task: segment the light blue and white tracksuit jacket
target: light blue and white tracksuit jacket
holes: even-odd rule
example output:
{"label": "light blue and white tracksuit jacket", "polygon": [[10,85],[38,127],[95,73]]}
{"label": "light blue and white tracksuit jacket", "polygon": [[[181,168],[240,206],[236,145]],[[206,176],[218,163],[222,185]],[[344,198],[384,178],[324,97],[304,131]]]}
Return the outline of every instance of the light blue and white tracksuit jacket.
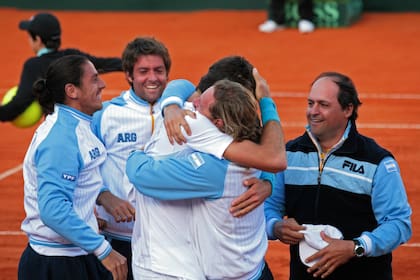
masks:
{"label": "light blue and white tracksuit jacket", "polygon": [[[105,187],[102,191],[108,190],[113,194],[122,199],[128,201],[134,206],[135,204],[135,189],[128,179],[125,172],[126,161],[130,152],[134,150],[143,150],[145,145],[150,139],[155,129],[161,121],[160,105],[158,101],[153,105],[142,99],[137,96],[131,87],[130,89],[122,92],[120,96],[116,97],[109,101],[104,103],[102,110],[95,112],[93,116],[92,127],[95,135],[102,141],[107,151],[107,159],[100,168]],[[131,241],[134,222],[117,223],[111,214],[108,213],[102,206],[98,206],[98,213],[99,217],[107,221],[107,226],[102,233],[114,239],[126,241]]]}
{"label": "light blue and white tracksuit jacket", "polygon": [[20,228],[28,235],[30,245],[37,253],[49,256],[77,256],[93,253],[100,259],[105,258],[112,250],[110,245],[98,231],[97,221],[94,212],[94,207],[97,196],[103,184],[99,171],[99,167],[104,161],[106,157],[106,151],[102,144],[92,132],[90,127],[91,117],[65,105],[56,105],[54,113],[47,116],[46,120],[37,128],[25,157],[23,166],[24,186],[24,205],[26,216]]}

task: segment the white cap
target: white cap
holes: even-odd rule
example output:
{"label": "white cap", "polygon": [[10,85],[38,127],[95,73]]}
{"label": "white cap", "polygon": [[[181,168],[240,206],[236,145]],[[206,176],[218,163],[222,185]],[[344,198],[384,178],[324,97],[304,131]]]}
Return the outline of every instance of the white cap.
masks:
{"label": "white cap", "polygon": [[304,224],[307,230],[302,230],[301,233],[304,233],[304,238],[299,243],[299,253],[301,261],[306,265],[310,267],[314,265],[319,259],[306,263],[305,259],[314,254],[328,245],[328,243],[322,239],[320,233],[323,232],[328,236],[332,238],[339,239],[343,238],[342,232],[335,227],[330,225],[316,225]]}

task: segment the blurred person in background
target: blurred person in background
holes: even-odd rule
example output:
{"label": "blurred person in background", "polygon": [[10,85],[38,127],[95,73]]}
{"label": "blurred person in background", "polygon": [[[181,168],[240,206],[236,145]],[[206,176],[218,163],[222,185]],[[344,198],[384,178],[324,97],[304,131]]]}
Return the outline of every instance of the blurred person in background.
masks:
{"label": "blurred person in background", "polygon": [[[285,6],[286,0],[270,0],[268,11],[268,16],[267,20],[263,23],[259,25],[259,31],[262,32],[269,33],[273,32],[277,30],[281,30],[285,28]],[[314,13],[313,12],[313,0],[299,0],[297,1],[299,13],[300,18],[298,22],[298,28],[299,32],[304,33],[309,33],[315,31],[315,26],[313,22]]]}
{"label": "blurred person in background", "polygon": [[34,83],[38,78],[43,78],[49,65],[57,59],[66,55],[82,55],[88,58],[92,62],[99,73],[104,73],[116,71],[122,71],[121,59],[116,57],[96,57],[76,49],[60,49],[62,37],[62,33],[60,23],[57,17],[50,13],[39,13],[34,15],[28,20],[22,20],[19,24],[19,29],[27,31],[30,46],[36,55],[26,60],[23,66],[16,94],[10,102],[4,105],[0,106],[0,121],[4,122],[8,121],[12,121],[28,108],[35,99],[32,89]]}

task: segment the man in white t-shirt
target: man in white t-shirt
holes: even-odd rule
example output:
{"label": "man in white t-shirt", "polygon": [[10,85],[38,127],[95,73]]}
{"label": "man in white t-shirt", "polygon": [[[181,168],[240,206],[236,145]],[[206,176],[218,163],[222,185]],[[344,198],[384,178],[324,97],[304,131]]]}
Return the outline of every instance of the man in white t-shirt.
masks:
{"label": "man in white t-shirt", "polygon": [[[226,274],[222,266],[215,269],[209,269],[211,265],[199,251],[197,246],[204,245],[205,248],[210,248],[212,244],[204,243],[204,239],[197,238],[196,234],[200,232],[194,229],[203,215],[193,215],[199,212],[192,200],[183,200],[182,198],[208,197],[213,190],[201,179],[203,189],[191,189],[185,192],[161,192],[157,196],[153,190],[145,193],[149,196],[137,192],[136,212],[141,215],[139,224],[134,226],[133,239],[133,270],[135,278],[156,277],[167,279],[203,279],[220,276],[220,279],[239,279],[243,277],[254,279],[270,279],[260,277],[264,271],[264,256],[267,244],[264,229],[264,217],[261,207],[257,208],[259,212],[257,223],[247,222],[247,228],[262,228],[261,232],[255,233],[254,240],[260,240],[248,249],[242,248],[244,253],[251,252],[256,253],[240,265],[235,267],[238,262],[229,256],[225,256],[232,261],[230,267],[226,267],[230,272]],[[237,156],[241,165],[248,165],[261,168],[285,169],[286,161],[277,164],[276,159],[284,157],[283,137],[275,105],[269,96],[268,88],[255,70],[255,75],[263,86],[259,92],[265,96],[260,103],[266,103],[262,108],[263,121],[266,125],[259,144],[235,134],[231,136],[221,133],[218,127],[231,135],[230,125],[226,122],[226,126],[220,125],[220,119],[211,119],[210,106],[213,101],[214,86],[212,87],[193,103],[197,110],[195,118],[186,117],[192,133],[184,136],[188,139],[185,145],[170,145],[164,130],[157,131],[145,148],[146,153],[152,155],[157,159],[170,156],[180,158],[190,154],[189,159],[199,167],[203,157],[194,157],[193,151],[197,150],[213,155],[222,165],[214,178],[221,174],[226,174],[228,162],[221,158],[229,156],[229,149],[247,148],[243,150],[249,152],[249,156]],[[138,156],[144,156],[144,152],[136,152],[129,156],[127,164],[127,174],[131,182],[142,192],[142,187],[149,179],[164,187],[166,181],[170,182],[169,176],[177,173],[169,168],[167,174],[157,181],[155,176],[149,177],[153,173],[142,172]],[[243,179],[259,175],[258,170],[249,169],[235,165],[239,175],[234,180],[235,190],[230,188],[230,194],[225,193],[225,200],[218,200],[225,206],[220,209],[225,217],[231,217],[229,225],[235,227],[242,221],[231,216],[229,209],[232,199],[246,190],[242,186]],[[229,174],[216,182],[207,180],[220,189],[214,198],[219,198],[223,194],[224,180]],[[253,158],[271,151],[272,160],[266,156],[264,167],[256,161],[252,162]],[[246,124],[254,128],[258,126],[258,117]],[[179,81],[178,89],[189,90],[184,81]],[[234,245],[231,249],[241,255],[240,247]],[[240,86],[236,83],[224,81],[227,86]],[[240,116],[238,119],[230,118],[231,123],[242,121]],[[251,108],[256,116],[256,106]],[[166,89],[171,90],[171,82]],[[245,235],[238,234],[240,240]],[[243,270],[245,265],[249,271]],[[238,186],[243,190],[238,192]],[[189,180],[188,174],[184,179]],[[248,234],[252,231],[245,230]],[[239,109],[239,113],[245,113]],[[179,176],[185,176],[180,172]]]}

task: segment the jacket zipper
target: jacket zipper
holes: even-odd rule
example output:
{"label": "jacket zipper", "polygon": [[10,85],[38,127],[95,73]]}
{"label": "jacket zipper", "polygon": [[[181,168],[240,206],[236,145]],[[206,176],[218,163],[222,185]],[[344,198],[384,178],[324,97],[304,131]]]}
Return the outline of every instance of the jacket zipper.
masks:
{"label": "jacket zipper", "polygon": [[154,113],[153,104],[150,104],[150,108],[151,122],[151,135],[153,134],[154,130],[155,122]]}
{"label": "jacket zipper", "polygon": [[330,151],[326,152],[328,153],[318,152],[319,166],[319,170],[318,174],[317,183],[318,185],[316,194],[315,203],[314,215],[315,221],[318,221],[318,208],[320,192],[321,182],[321,178],[324,167],[328,158],[330,154]]}

